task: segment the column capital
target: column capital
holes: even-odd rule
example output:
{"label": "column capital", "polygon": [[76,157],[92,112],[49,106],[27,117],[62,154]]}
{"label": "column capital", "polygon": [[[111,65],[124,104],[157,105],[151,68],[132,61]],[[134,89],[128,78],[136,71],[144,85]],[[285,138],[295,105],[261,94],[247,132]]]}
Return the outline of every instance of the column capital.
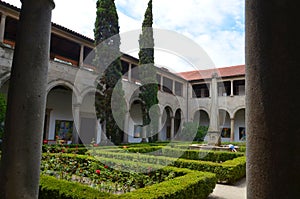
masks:
{"label": "column capital", "polygon": [[8,15],[4,12],[1,12],[1,19],[5,19],[7,16]]}

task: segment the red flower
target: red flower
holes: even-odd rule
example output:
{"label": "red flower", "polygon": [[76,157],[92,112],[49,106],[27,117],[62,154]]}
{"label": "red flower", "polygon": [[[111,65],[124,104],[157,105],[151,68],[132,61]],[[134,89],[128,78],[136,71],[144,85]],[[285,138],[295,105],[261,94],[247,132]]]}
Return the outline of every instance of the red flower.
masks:
{"label": "red flower", "polygon": [[123,146],[123,148],[129,148],[127,146]]}
{"label": "red flower", "polygon": [[109,167],[106,165],[103,167],[107,169]]}
{"label": "red flower", "polygon": [[100,146],[97,144],[93,144],[94,147]]}
{"label": "red flower", "polygon": [[99,176],[101,172],[100,170],[96,170],[96,172]]}
{"label": "red flower", "polygon": [[43,140],[43,144],[47,144],[48,142],[48,140]]}

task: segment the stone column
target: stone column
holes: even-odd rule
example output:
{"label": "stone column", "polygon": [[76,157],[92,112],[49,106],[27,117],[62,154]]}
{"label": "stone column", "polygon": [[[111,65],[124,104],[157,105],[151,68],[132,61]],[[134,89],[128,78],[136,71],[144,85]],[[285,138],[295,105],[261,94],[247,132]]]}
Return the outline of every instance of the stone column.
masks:
{"label": "stone column", "polygon": [[[209,85],[209,97],[211,98],[212,97],[212,82],[210,83],[210,85]],[[217,93],[218,94],[218,93]],[[218,95],[217,95],[218,96]]]}
{"label": "stone column", "polygon": [[142,129],[142,141],[140,142],[147,142],[147,128],[146,130],[147,126],[143,126]]}
{"label": "stone column", "polygon": [[274,199],[289,198],[294,198],[299,196],[300,162],[299,156],[300,146],[300,134],[299,121],[300,105],[299,100],[300,92],[299,85],[300,69],[299,65],[300,61],[300,43],[298,27],[299,21],[299,11],[300,3],[291,0],[283,1],[272,0],[268,1],[254,0],[246,1],[246,103],[247,157],[247,199],[261,199],[270,198]]}
{"label": "stone column", "polygon": [[125,115],[124,124],[124,130],[123,143],[128,143],[129,129],[129,120],[130,114],[128,110]]}
{"label": "stone column", "polygon": [[3,43],[4,39],[5,29],[6,16],[3,12],[1,15],[0,31],[0,43]]}
{"label": "stone column", "polygon": [[128,81],[131,82],[132,80],[132,65],[130,62],[128,72]]}
{"label": "stone column", "polygon": [[174,137],[174,116],[172,116],[171,119],[171,134],[170,139],[172,140]]}
{"label": "stone column", "polygon": [[100,123],[100,119],[96,119],[96,144],[99,144],[101,141],[102,131]]}
{"label": "stone column", "polygon": [[175,96],[175,82],[176,81],[172,80],[172,92]]}
{"label": "stone column", "polygon": [[211,118],[210,119],[210,123],[207,135],[208,141],[208,145],[217,145],[217,146],[221,145],[221,135],[219,127],[219,119],[218,100],[218,94],[217,79],[217,75],[215,72],[212,76],[211,89],[211,101],[210,114]]}
{"label": "stone column", "polygon": [[160,90],[163,91],[163,76],[161,74],[160,78],[161,76],[160,81],[160,86],[161,84]]}
{"label": "stone column", "polygon": [[77,104],[73,105],[73,115],[74,123],[73,134],[73,138],[72,142],[77,144],[78,142],[79,144],[79,139],[78,139],[80,136],[80,104]]}
{"label": "stone column", "polygon": [[234,140],[234,118],[231,118],[231,128],[230,137],[230,141],[233,142]]}
{"label": "stone column", "polygon": [[159,114],[158,123],[158,134],[157,138],[158,136],[158,141],[159,141],[163,140],[161,138],[161,131],[163,127],[162,126],[162,116],[163,115]]}
{"label": "stone column", "polygon": [[80,52],[79,63],[79,67],[82,67],[83,66],[84,56],[84,45],[80,45]]}
{"label": "stone column", "polygon": [[22,7],[20,13],[19,27],[14,54],[8,96],[7,114],[5,124],[5,130],[1,163],[0,176],[0,198],[7,199],[14,198],[33,199],[38,198],[42,142],[44,120],[46,104],[46,95],[47,77],[49,61],[51,22],[51,16],[54,3],[52,0],[22,0]]}
{"label": "stone column", "polygon": [[231,80],[231,91],[230,96],[233,97],[234,95],[233,89],[234,83],[233,85],[233,80]]}

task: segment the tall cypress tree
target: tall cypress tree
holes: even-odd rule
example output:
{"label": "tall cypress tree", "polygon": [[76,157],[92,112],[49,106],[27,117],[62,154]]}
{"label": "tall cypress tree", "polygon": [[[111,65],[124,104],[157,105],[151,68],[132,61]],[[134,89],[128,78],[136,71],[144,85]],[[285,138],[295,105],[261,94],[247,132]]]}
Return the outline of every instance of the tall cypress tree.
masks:
{"label": "tall cypress tree", "polygon": [[[123,141],[123,127],[120,122],[118,127],[114,117],[120,121],[124,121],[125,109],[126,104],[124,97],[124,92],[122,89],[122,82],[117,83],[122,77],[122,68],[120,58],[120,41],[119,30],[118,17],[114,0],[98,0],[96,4],[97,8],[97,13],[94,32],[96,47],[100,44],[101,48],[96,48],[96,56],[94,61],[98,68],[100,68],[100,72],[101,76],[98,83],[97,88],[101,93],[96,93],[95,103],[97,115],[102,125],[102,130],[106,132],[106,136],[111,139],[114,143],[118,144]],[[117,94],[112,101],[113,90]],[[115,114],[113,116],[113,110]]]}
{"label": "tall cypress tree", "polygon": [[[156,76],[156,69],[154,65],[154,42],[152,25],[153,25],[152,0],[150,0],[147,9],[145,13],[144,20],[142,26],[142,34],[140,35],[139,42],[140,49],[139,54],[139,75],[143,86],[140,87],[140,92],[139,96],[143,103],[143,126],[147,126],[146,131],[147,134],[150,138],[152,133],[157,133],[158,128],[158,121],[156,121],[158,114],[158,109],[152,109],[150,114],[150,108],[154,105],[158,104],[158,97],[157,99],[158,88]],[[145,141],[145,139],[142,140]]]}

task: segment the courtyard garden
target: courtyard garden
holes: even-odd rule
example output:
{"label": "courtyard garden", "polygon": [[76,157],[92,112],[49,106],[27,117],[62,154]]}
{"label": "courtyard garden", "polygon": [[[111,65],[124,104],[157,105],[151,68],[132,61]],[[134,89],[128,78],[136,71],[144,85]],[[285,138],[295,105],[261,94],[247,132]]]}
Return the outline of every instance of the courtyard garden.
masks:
{"label": "courtyard garden", "polygon": [[87,146],[79,145],[43,145],[43,151],[41,167],[40,190],[39,198],[202,198],[206,198],[212,192],[215,187],[216,183],[228,184],[232,184],[245,177],[246,171],[245,143],[233,143],[240,146],[238,152],[207,150],[193,150],[189,149],[189,143],[180,142],[174,143],[163,142],[161,143],[148,143],[132,144],[116,146],[105,146],[91,145]]}

